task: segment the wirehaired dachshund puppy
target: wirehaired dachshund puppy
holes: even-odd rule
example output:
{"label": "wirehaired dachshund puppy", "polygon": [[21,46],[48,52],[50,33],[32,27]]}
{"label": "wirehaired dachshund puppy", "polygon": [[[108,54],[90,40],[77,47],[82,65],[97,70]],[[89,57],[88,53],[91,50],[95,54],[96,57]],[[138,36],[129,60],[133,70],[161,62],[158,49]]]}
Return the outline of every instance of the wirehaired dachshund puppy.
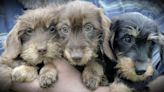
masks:
{"label": "wirehaired dachshund puppy", "polygon": [[[161,32],[160,32],[156,23],[151,19],[141,14],[136,12],[131,12],[133,13],[128,13],[122,14],[118,16],[113,17],[112,20],[111,33],[109,37],[111,39],[109,40],[110,46],[105,44],[104,45],[104,50],[106,55],[108,55],[107,50],[110,48],[112,48],[114,55],[115,53],[116,61],[116,67],[115,65],[114,69],[116,72],[116,77],[114,81],[111,85],[111,89],[110,92],[140,92],[141,90],[145,90],[147,84],[157,76],[155,70],[152,65],[152,54],[155,44],[156,44],[160,46],[162,51],[163,43],[163,36]],[[161,53],[162,57],[163,53]]]}
{"label": "wirehaired dachshund puppy", "polygon": [[[7,37],[7,39],[5,42],[5,48],[4,46],[5,51],[2,53],[1,60],[1,64],[5,64],[12,68],[12,72],[11,77],[12,77],[12,81],[21,82],[28,82],[32,81],[37,78],[38,74],[38,70],[39,72],[39,78],[40,86],[43,88],[52,86],[53,84],[57,79],[57,71],[55,66],[53,63],[54,59],[62,57],[61,56],[61,48],[59,39],[56,35],[56,30],[55,23],[56,17],[54,13],[58,14],[57,13],[58,9],[57,7],[53,8],[49,7],[44,7],[46,8],[39,8],[34,10],[30,10],[26,11],[23,15],[19,16],[13,28],[10,32]],[[40,69],[39,71],[37,67],[38,66],[40,66],[43,65]],[[54,11],[53,12],[53,13],[50,12]]]}
{"label": "wirehaired dachshund puppy", "polygon": [[104,73],[103,68],[101,64],[101,60],[98,59],[98,54],[100,46],[100,39],[106,39],[104,35],[109,35],[110,30],[109,29],[111,21],[105,16],[101,9],[96,7],[95,5],[89,2],[85,1],[74,1],[65,5],[61,11],[62,12],[58,19],[57,29],[59,32],[60,37],[63,38],[62,45],[63,47],[64,45],[64,56],[69,62],[71,64],[77,68],[82,72],[82,80],[83,82],[86,86],[87,87],[92,90],[96,89],[102,82],[104,75]]}

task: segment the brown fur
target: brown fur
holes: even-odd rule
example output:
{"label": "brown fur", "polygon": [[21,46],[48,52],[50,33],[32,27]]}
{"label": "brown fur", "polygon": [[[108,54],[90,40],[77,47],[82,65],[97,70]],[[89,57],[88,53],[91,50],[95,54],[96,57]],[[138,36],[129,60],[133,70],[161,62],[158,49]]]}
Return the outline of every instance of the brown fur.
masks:
{"label": "brown fur", "polygon": [[[99,41],[101,40],[99,39],[108,39],[102,37],[107,37],[103,35],[108,35],[110,32],[109,28],[111,23],[109,19],[105,16],[101,9],[90,3],[85,1],[76,1],[68,3],[64,6],[61,12],[62,12],[58,20],[57,28],[59,32],[59,35],[63,38],[62,43],[63,41],[64,51],[64,55],[72,65],[79,66],[86,66],[83,72],[83,81],[89,89],[94,89],[98,87],[100,83],[102,78],[101,78],[104,74],[102,67],[98,62],[97,64],[98,59],[97,58],[98,46],[100,45]],[[88,29],[86,28],[89,27]]]}
{"label": "brown fur", "polygon": [[[4,46],[5,50],[2,55],[1,58],[1,63],[6,64],[11,67],[14,68],[12,72],[12,81],[23,82],[33,81],[37,76],[37,70],[36,65],[43,63],[45,65],[41,68],[40,75],[41,79],[39,80],[41,88],[42,87],[47,87],[52,86],[52,85],[56,80],[57,75],[56,68],[57,67],[49,67],[48,71],[47,69],[47,65],[52,64],[53,59],[61,57],[61,48],[60,43],[58,39],[55,34],[56,34],[56,28],[55,26],[58,7],[44,7],[46,8],[41,8],[33,10],[29,10],[25,12],[22,16],[19,16],[13,28],[8,35],[7,39]],[[53,14],[55,13],[56,15]],[[56,72],[51,72],[54,71]]]}
{"label": "brown fur", "polygon": [[91,90],[92,89],[99,86],[100,84],[100,82],[103,86],[104,84],[102,82],[103,82],[102,77],[103,79],[104,75],[103,69],[101,65],[94,61],[90,61],[92,62],[89,62],[87,66],[85,68],[82,75],[83,81],[88,88],[89,86]]}
{"label": "brown fur", "polygon": [[40,70],[39,76],[40,74],[39,79],[40,85],[43,87],[47,87],[48,85],[48,87],[52,85],[52,83],[56,82],[57,78],[57,72],[56,68],[54,64],[49,64],[51,63],[47,64]]}

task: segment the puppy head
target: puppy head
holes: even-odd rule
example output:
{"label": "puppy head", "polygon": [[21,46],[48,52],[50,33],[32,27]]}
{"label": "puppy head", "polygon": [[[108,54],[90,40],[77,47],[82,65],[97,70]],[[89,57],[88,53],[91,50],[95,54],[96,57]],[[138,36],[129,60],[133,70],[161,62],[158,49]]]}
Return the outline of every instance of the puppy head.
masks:
{"label": "puppy head", "polygon": [[139,13],[126,13],[113,18],[112,21],[112,25],[111,30],[113,33],[113,34],[110,41],[109,41],[112,45],[112,47],[117,58],[117,64],[116,68],[118,68],[118,72],[120,75],[120,76],[132,81],[143,81],[147,79],[148,77],[153,75],[153,68],[151,58],[152,60],[152,52],[154,45],[154,41],[150,39],[152,34],[160,32],[159,31],[157,25],[150,19]]}
{"label": "puppy head", "polygon": [[75,2],[71,2],[64,6],[62,11],[62,15],[60,15],[58,25],[57,23],[57,28],[59,31],[60,36],[63,38],[63,45],[65,46],[64,53],[65,57],[69,60],[71,64],[76,65],[84,65],[88,63],[91,59],[97,57],[96,53],[98,48],[99,42],[99,37],[101,37],[104,33],[109,34],[110,20],[103,14],[102,10],[98,8],[94,5],[88,2],[84,1],[73,1]]}
{"label": "puppy head", "polygon": [[55,24],[55,17],[57,16],[52,16],[51,13],[51,8],[49,7],[45,7],[47,8],[41,8],[34,10],[30,10],[26,12],[22,16],[18,17],[18,18],[15,25],[9,34],[5,43],[5,52],[2,54],[7,56],[10,58],[15,58],[19,55],[26,61],[30,64],[35,65],[41,62],[45,62],[52,58],[57,57],[55,56],[60,56],[60,50],[59,45],[60,45],[57,39],[58,39],[56,35],[55,36],[56,31]]}

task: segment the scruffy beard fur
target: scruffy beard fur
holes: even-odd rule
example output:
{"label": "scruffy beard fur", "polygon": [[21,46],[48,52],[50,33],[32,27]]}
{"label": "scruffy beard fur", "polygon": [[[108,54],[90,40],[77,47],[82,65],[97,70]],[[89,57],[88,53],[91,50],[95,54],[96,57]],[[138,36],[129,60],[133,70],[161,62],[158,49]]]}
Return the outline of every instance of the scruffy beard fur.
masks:
{"label": "scruffy beard fur", "polygon": [[58,58],[61,57],[61,52],[60,54],[61,50],[60,45],[58,42],[53,42],[49,41],[47,44],[47,53],[44,55],[39,55],[37,50],[36,47],[35,43],[28,43],[28,42],[24,44],[23,43],[21,57],[25,60],[26,60],[28,64],[32,65],[36,65],[42,63],[42,62],[45,63],[51,62],[54,58]]}
{"label": "scruffy beard fur", "polygon": [[117,73],[122,77],[126,79],[130,80],[134,82],[143,81],[147,79],[149,77],[153,75],[154,70],[152,65],[150,62],[147,66],[147,68],[145,73],[141,75],[137,75],[135,71],[135,66],[134,62],[131,58],[125,57],[122,57],[118,58],[118,64],[116,66],[117,70],[118,69]]}
{"label": "scruffy beard fur", "polygon": [[71,57],[68,49],[65,49],[64,52],[65,57],[67,58],[70,63],[70,64],[74,65],[78,65],[81,66],[85,65],[90,61],[92,61],[90,60],[97,57],[97,54],[95,53],[94,52],[91,48],[85,48],[85,50],[83,50],[84,54],[81,61],[77,62],[72,59]]}

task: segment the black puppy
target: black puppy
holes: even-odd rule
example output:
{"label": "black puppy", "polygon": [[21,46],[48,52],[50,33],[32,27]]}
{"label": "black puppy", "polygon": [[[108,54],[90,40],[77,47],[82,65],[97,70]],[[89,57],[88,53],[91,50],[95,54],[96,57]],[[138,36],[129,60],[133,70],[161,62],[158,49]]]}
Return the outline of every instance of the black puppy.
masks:
{"label": "black puppy", "polygon": [[[132,91],[139,92],[144,89],[145,89],[147,84],[148,83],[153,79],[154,79],[156,75],[155,70],[152,65],[152,54],[154,47],[156,43],[162,47],[163,41],[164,43],[163,36],[160,32],[157,25],[154,21],[147,17],[139,13],[135,12],[131,13],[126,13],[112,18],[112,24],[111,28],[112,34],[109,38],[110,38],[109,43],[112,46],[105,46],[107,44],[102,44],[104,45],[104,51],[107,57],[108,55],[108,49],[111,48],[113,49],[113,53],[115,54],[116,58],[116,65],[114,68],[116,72],[116,76],[114,82],[110,85],[111,89],[110,92],[134,92]],[[107,68],[107,72],[112,71]],[[163,56],[162,53],[161,56]]]}

